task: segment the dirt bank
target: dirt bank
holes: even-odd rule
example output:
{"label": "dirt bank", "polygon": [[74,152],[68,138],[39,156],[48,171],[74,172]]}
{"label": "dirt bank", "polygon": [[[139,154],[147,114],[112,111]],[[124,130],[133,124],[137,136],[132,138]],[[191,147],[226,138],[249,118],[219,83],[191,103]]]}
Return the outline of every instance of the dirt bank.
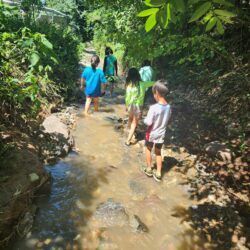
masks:
{"label": "dirt bank", "polygon": [[43,124],[33,123],[30,132],[18,128],[1,126],[0,135],[0,141],[3,146],[0,156],[1,157],[0,168],[0,188],[1,192],[0,199],[0,248],[5,249],[8,244],[17,236],[22,237],[28,233],[32,226],[34,217],[37,209],[32,200],[38,195],[48,194],[49,190],[49,183],[50,177],[43,168],[44,163],[49,162],[55,162],[61,157],[66,155],[70,150],[73,145],[73,139],[69,131],[75,124],[74,114],[75,106],[70,107],[61,107],[61,111],[52,115],[48,114],[44,120]]}

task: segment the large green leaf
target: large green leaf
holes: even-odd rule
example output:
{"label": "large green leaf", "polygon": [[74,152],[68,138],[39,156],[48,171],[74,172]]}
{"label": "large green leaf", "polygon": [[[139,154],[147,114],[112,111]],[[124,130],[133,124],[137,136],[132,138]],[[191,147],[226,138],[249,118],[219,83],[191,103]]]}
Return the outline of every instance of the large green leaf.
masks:
{"label": "large green leaf", "polygon": [[230,18],[223,16],[219,16],[217,17],[225,23],[233,24],[233,22]]}
{"label": "large green leaf", "polygon": [[176,10],[178,10],[180,12],[184,12],[185,10],[185,4],[183,0],[174,0],[173,3],[174,6]]}
{"label": "large green leaf", "polygon": [[216,30],[217,30],[219,34],[224,34],[224,28],[221,21],[218,19],[217,20]]}
{"label": "large green leaf", "polygon": [[211,7],[211,2],[207,2],[203,3],[198,9],[197,8],[189,21],[190,22],[191,22],[195,21],[201,17],[206,14]]}
{"label": "large green leaf", "polygon": [[174,10],[173,6],[170,4],[169,5],[169,17],[168,15],[169,20],[170,20],[174,23],[178,22],[177,21],[177,17]]}
{"label": "large green leaf", "polygon": [[206,31],[209,31],[216,25],[217,19],[216,17],[212,17],[209,21],[206,26]]}
{"label": "large green leaf", "polygon": [[162,7],[159,12],[157,14],[157,19],[161,26],[164,27],[165,27],[165,25],[167,21],[168,16],[167,15],[167,10],[165,5],[163,9]]}
{"label": "large green leaf", "polygon": [[227,11],[228,10],[223,10],[218,9],[214,10],[215,14],[220,15],[218,16],[230,17],[234,17],[237,15],[235,13]]}
{"label": "large green leaf", "polygon": [[189,0],[188,3],[189,6],[193,5],[199,2],[199,0]]}
{"label": "large green leaf", "polygon": [[149,15],[155,14],[160,10],[157,8],[151,8],[146,10],[140,12],[140,13],[137,14],[137,16],[142,17],[151,16]]}
{"label": "large green leaf", "polygon": [[150,1],[152,5],[162,5],[166,3],[166,0],[152,0]]}
{"label": "large green leaf", "polygon": [[230,2],[223,0],[213,0],[214,3],[217,3],[225,6],[232,7],[234,6],[234,4]]}
{"label": "large green leaf", "polygon": [[22,43],[22,47],[28,48],[26,47],[31,47],[31,46],[33,43],[33,39],[31,38],[26,40]]}
{"label": "large green leaf", "polygon": [[40,59],[40,57],[37,52],[33,52],[30,57],[29,59],[31,64],[31,66],[35,66],[37,64]]}
{"label": "large green leaf", "polygon": [[53,45],[44,37],[42,37],[41,41],[43,44],[44,45],[48,48],[51,49],[53,49]]}
{"label": "large green leaf", "polygon": [[153,15],[149,16],[145,24],[145,28],[146,32],[149,32],[156,24],[156,14],[151,14]]}
{"label": "large green leaf", "polygon": [[149,0],[145,0],[144,3],[146,6],[153,7],[159,7],[164,4],[165,1],[163,0],[157,0],[159,1],[155,0],[156,1]]}

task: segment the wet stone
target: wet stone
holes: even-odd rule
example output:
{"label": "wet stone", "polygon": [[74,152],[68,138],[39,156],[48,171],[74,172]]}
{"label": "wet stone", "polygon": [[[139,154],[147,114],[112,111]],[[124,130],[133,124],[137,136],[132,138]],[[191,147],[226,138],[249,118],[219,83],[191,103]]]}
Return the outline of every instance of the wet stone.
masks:
{"label": "wet stone", "polygon": [[147,194],[147,191],[145,187],[140,183],[136,181],[132,180],[129,181],[129,186],[132,192],[133,196],[133,198],[137,200],[141,200],[144,199]]}
{"label": "wet stone", "polygon": [[95,214],[95,218],[99,221],[101,222],[102,226],[122,226],[128,223],[128,215],[125,210],[125,209],[122,204],[117,202],[113,201],[113,199],[108,199],[107,201],[99,205],[96,210]]}
{"label": "wet stone", "polygon": [[109,239],[105,239],[101,240],[99,245],[98,250],[118,250],[119,248],[118,246]]}
{"label": "wet stone", "polygon": [[130,217],[129,222],[129,223],[131,227],[133,232],[147,232],[149,231],[148,228],[141,220],[137,215],[134,215]]}

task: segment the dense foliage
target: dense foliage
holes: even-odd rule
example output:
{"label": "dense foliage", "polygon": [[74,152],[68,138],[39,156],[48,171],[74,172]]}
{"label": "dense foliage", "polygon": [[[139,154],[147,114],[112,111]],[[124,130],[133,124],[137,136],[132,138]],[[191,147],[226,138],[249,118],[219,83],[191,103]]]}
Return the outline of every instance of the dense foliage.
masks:
{"label": "dense foliage", "polygon": [[45,22],[35,23],[31,22],[27,24],[26,20],[22,18],[18,9],[0,4],[0,21],[1,25],[0,30],[0,70],[1,74],[0,79],[1,83],[0,88],[1,116],[1,121],[5,123],[16,123],[21,116],[24,119],[31,116],[36,116],[42,104],[46,105],[54,98],[60,95],[67,98],[75,87],[78,70],[78,50],[80,47],[80,39],[74,34],[69,26],[59,26]]}
{"label": "dense foliage", "polygon": [[[186,63],[194,63],[199,65],[208,60],[218,60],[222,61],[226,64],[234,65],[232,51],[238,54],[250,53],[245,45],[250,43],[245,43],[249,34],[249,4],[246,2],[236,1],[234,4],[228,1],[170,1],[161,0],[133,1],[115,1],[97,0],[91,3],[92,8],[87,16],[89,21],[95,28],[94,40],[99,47],[104,47],[106,43],[121,44],[118,48],[123,48],[124,58],[129,64],[140,64],[143,59],[147,58],[152,59],[156,59],[162,56],[166,56],[169,64],[176,65]],[[149,16],[146,22],[146,29],[149,30],[154,27],[150,32],[145,33],[144,26],[144,19],[137,17],[138,12],[140,16]],[[205,4],[210,8],[204,8],[200,6]],[[146,5],[152,7],[144,11]],[[240,29],[242,34],[237,35]],[[220,35],[225,31],[224,37]],[[173,19],[173,12],[176,18]],[[235,17],[235,13],[239,14]]]}

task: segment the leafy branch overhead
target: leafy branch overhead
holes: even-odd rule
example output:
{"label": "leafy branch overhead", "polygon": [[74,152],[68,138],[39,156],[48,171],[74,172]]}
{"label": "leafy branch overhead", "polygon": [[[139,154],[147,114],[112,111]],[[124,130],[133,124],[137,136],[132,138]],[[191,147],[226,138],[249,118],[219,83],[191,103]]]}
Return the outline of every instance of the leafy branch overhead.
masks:
{"label": "leafy branch overhead", "polygon": [[188,23],[198,22],[205,26],[205,31],[207,32],[212,30],[216,30],[219,34],[223,34],[225,29],[225,25],[233,22],[232,18],[236,17],[235,9],[235,5],[229,0],[213,0],[209,1],[189,0],[145,0],[144,4],[149,7],[151,7],[138,13],[138,17],[147,17],[145,24],[145,30],[148,32],[154,28],[158,23],[162,28],[167,28],[170,23],[177,24],[175,23],[183,21],[183,16],[188,16]]}

